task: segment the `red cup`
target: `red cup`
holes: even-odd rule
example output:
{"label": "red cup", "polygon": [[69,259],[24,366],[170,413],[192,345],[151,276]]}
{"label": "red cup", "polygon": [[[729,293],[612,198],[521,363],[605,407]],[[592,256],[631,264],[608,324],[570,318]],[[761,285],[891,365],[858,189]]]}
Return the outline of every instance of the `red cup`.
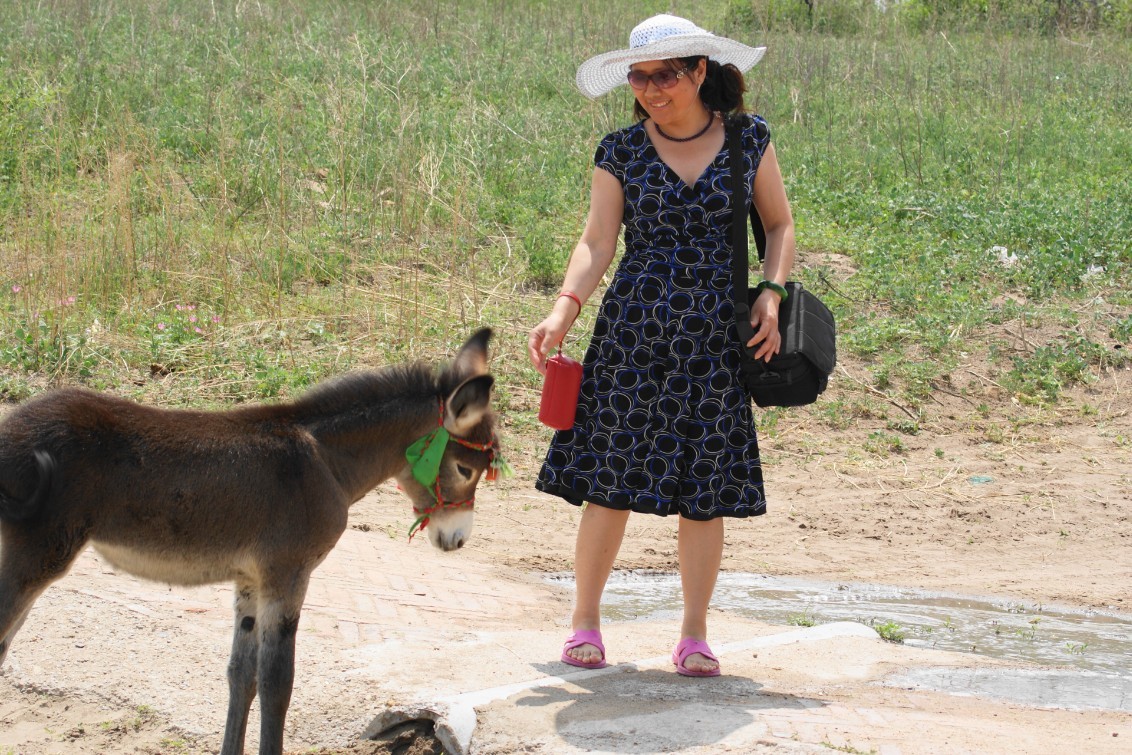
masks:
{"label": "red cup", "polygon": [[583,370],[581,363],[559,352],[547,360],[547,369],[541,397],[539,420],[547,426],[557,430],[568,430],[573,427],[576,413]]}

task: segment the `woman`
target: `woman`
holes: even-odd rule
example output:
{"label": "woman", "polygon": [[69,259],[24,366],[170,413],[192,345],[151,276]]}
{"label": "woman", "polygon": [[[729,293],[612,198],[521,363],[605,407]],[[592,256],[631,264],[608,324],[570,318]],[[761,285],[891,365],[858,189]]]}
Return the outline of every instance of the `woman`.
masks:
{"label": "woman", "polygon": [[[542,372],[548,354],[562,339],[613,260],[620,226],[625,225],[625,253],[601,302],[594,333],[583,362],[584,376],[574,428],[556,433],[535,486],[584,508],[575,547],[576,600],[562,661],[583,668],[601,668],[607,663],[600,633],[600,600],[632,511],[679,516],[678,551],[684,607],[680,638],[672,655],[678,674],[717,677],[721,667],[707,644],[707,613],[722,558],[725,518],[765,514],[762,474],[750,401],[739,381],[739,346],[731,305],[729,156],[725,144],[725,118],[743,112],[744,74],[765,52],[710,33],[682,18],[659,14],[633,28],[629,48],[594,57],[578,68],[577,85],[592,99],[627,81],[636,99],[634,110],[641,122],[605,136],[596,151],[588,220],[565,273],[563,289],[550,314],[529,333],[529,356]],[[742,129],[743,173],[766,232],[765,281],[751,312],[756,358],[770,359],[779,350],[778,307],[794,257],[793,220],[767,126],[760,117],[742,116],[734,127]]]}

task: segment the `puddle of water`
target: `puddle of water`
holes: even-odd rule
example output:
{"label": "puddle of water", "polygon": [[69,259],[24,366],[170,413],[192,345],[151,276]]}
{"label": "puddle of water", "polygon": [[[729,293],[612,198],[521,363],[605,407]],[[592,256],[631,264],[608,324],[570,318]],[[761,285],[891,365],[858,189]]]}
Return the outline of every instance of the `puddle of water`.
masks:
{"label": "puddle of water", "polygon": [[[1016,691],[1009,698],[1032,704],[1052,704],[1132,710],[1132,617],[1052,606],[868,584],[818,582],[740,573],[721,573],[713,599],[713,607],[772,624],[822,623],[850,620],[873,626],[896,625],[908,645],[979,654],[1006,660],[1061,667],[1067,671],[1014,676],[996,671],[960,673],[955,670],[939,670],[940,680],[929,674],[912,682],[949,692],[961,688],[1004,697],[1003,688]],[[679,617],[681,606],[679,576],[644,572],[616,572],[610,579],[603,598],[603,614],[613,620]],[[1102,687],[1112,692],[1095,694]]]}
{"label": "puddle of water", "polygon": [[905,688],[924,688],[958,695],[991,696],[1043,707],[1132,711],[1132,679],[1081,671],[1048,669],[966,669],[928,668],[914,670],[884,680],[887,685]]}

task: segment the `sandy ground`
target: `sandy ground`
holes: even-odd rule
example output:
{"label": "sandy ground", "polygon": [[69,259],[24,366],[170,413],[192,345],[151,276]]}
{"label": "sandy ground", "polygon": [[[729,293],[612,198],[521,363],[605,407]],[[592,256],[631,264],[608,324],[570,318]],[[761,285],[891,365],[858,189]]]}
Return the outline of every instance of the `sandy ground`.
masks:
{"label": "sandy ground", "polygon": [[[1109,372],[1054,410],[1019,406],[971,369],[970,384],[944,386],[917,434],[900,433],[901,407],[858,409],[845,429],[831,429],[822,407],[786,412],[762,435],[771,513],[727,526],[724,570],[936,589],[1026,602],[1095,608],[1128,616],[1132,606],[1132,371]],[[586,683],[530,691],[483,707],[474,748],[483,753],[591,751],[990,752],[1120,752],[1132,742],[1132,713],[1040,709],[886,686],[881,681],[900,669],[993,662],[967,655],[855,640],[726,657],[726,681],[706,692],[660,667]],[[88,553],[82,568],[47,590],[15,643],[0,682],[0,754],[216,752],[227,692],[222,673],[227,652],[226,587],[173,590],[112,574]],[[565,667],[555,663],[569,613],[569,593],[538,576],[570,570],[577,509],[535,492],[531,484],[548,434],[534,425],[531,414],[506,418],[510,455],[518,477],[480,490],[474,539],[453,559],[504,592],[479,614],[431,620],[351,640],[342,652],[326,653],[317,617],[365,613],[341,591],[322,601],[299,643],[299,678],[287,731],[291,752],[411,753],[440,752],[429,737],[406,735],[399,744],[354,741],[380,707],[473,684],[488,663],[491,685],[520,680],[535,668],[560,675]],[[379,548],[431,570],[427,544],[403,542],[410,521],[407,504],[386,486],[354,506],[349,546]],[[617,568],[671,571],[676,568],[675,520],[634,517]],[[675,623],[613,623],[605,628],[611,655],[663,656],[675,639]],[[666,705],[707,695],[703,705],[733,705],[735,721],[711,712],[688,721],[683,742],[649,737]],[[712,642],[722,643],[785,630],[713,611]],[[855,370],[850,364],[825,400],[853,412]],[[629,739],[594,736],[591,722],[621,715],[634,722]],[[370,615],[350,620],[382,627],[383,616]],[[508,605],[510,595],[536,596],[520,606]],[[652,707],[635,710],[644,694]]]}

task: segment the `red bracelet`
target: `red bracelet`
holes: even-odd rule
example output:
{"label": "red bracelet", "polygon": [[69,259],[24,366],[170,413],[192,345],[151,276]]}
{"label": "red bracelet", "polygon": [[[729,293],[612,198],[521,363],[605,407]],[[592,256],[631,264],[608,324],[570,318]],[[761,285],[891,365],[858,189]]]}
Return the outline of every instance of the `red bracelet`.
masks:
{"label": "red bracelet", "polygon": [[577,304],[579,309],[579,314],[583,306],[582,300],[573,292],[563,290],[558,296],[558,298],[566,297],[571,299]]}

